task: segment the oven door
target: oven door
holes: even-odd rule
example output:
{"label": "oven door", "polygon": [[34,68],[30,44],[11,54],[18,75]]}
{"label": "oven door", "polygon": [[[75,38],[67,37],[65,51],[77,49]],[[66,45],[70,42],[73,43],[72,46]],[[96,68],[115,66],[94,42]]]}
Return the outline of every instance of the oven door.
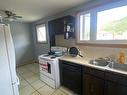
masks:
{"label": "oven door", "polygon": [[43,60],[41,60],[43,59],[39,60],[40,69],[40,73],[43,74],[48,77],[52,79],[56,78],[53,76],[55,76],[54,73],[54,68],[53,70],[54,67],[53,60],[45,60],[47,59]]}

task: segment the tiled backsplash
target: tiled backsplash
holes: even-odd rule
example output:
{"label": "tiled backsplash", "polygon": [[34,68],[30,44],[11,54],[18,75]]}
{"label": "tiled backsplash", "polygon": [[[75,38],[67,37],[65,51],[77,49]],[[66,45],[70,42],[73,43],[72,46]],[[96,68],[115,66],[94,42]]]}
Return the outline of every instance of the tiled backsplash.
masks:
{"label": "tiled backsplash", "polygon": [[64,46],[68,47],[75,46],[75,40],[73,39],[64,39],[64,36],[62,35],[56,35],[55,40],[56,38],[56,45],[59,46]]}
{"label": "tiled backsplash", "polygon": [[94,59],[92,58],[107,57],[108,56],[116,59],[116,57],[117,59],[120,52],[124,52],[126,56],[126,60],[127,58],[127,49],[123,48],[117,48],[103,47],[95,47],[85,46],[81,45],[83,46],[79,45],[81,46],[75,44],[75,40],[73,39],[68,39],[68,40],[63,38],[65,37],[62,35],[57,35],[56,38],[56,45],[59,46],[64,46],[69,47],[74,46],[79,48],[80,50],[81,55],[85,56],[87,58]]}

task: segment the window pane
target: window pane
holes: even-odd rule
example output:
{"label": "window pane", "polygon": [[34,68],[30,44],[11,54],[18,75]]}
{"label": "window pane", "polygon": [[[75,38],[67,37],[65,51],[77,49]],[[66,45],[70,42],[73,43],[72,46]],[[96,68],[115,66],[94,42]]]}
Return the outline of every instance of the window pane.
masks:
{"label": "window pane", "polygon": [[37,29],[37,38],[38,42],[46,42],[46,29],[45,25],[40,25],[42,26],[38,26]]}
{"label": "window pane", "polygon": [[84,14],[86,15],[81,15],[80,18],[80,40],[90,40],[90,14]]}
{"label": "window pane", "polygon": [[97,40],[127,40],[127,6],[121,6],[123,7],[119,7],[103,11],[97,13]]}

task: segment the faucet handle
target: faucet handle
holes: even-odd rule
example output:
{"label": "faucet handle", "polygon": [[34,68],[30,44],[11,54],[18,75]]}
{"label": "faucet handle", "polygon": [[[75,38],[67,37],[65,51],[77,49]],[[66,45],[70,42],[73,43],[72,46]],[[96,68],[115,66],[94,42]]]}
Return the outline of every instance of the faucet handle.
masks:
{"label": "faucet handle", "polygon": [[109,57],[108,57],[103,58],[107,61],[111,61],[112,59]]}
{"label": "faucet handle", "polygon": [[109,63],[116,63],[116,60],[113,58],[109,57],[105,57],[105,60]]}

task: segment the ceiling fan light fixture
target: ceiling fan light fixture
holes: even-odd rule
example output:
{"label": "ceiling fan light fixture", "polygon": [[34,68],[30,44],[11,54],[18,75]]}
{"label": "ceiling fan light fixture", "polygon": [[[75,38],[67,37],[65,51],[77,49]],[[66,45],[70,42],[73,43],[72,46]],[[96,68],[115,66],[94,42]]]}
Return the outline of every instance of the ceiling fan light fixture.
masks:
{"label": "ceiling fan light fixture", "polygon": [[8,18],[8,21],[14,21],[14,19],[12,18]]}
{"label": "ceiling fan light fixture", "polygon": [[8,22],[9,21],[10,22],[15,20],[12,18],[5,17],[4,20]]}
{"label": "ceiling fan light fixture", "polygon": [[[22,18],[22,16],[16,15],[17,14],[10,11],[6,10],[1,10],[0,15],[0,17],[3,13],[3,19],[8,22],[15,21],[17,21]],[[1,13],[2,13],[2,14],[1,15]]]}

